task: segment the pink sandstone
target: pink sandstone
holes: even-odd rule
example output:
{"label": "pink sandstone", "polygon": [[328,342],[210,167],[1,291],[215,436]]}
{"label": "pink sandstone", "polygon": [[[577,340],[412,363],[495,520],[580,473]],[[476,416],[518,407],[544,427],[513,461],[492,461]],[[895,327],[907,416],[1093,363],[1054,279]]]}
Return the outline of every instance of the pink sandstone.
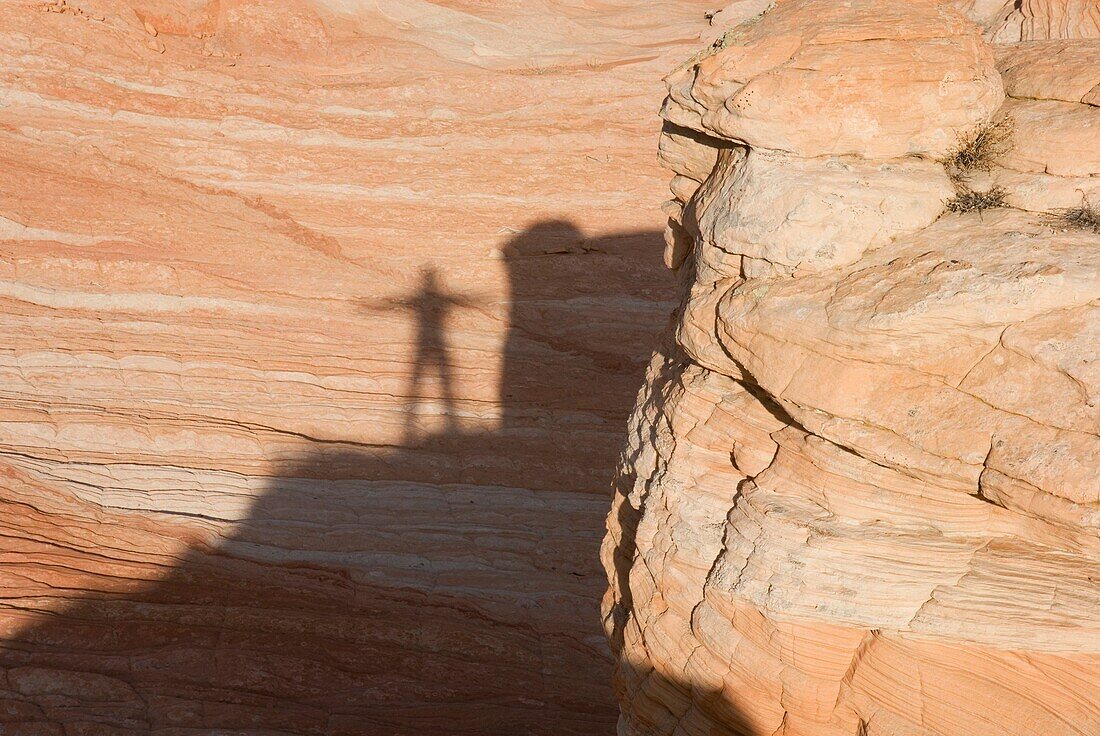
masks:
{"label": "pink sandstone", "polygon": [[621,429],[675,292],[660,263],[663,177],[651,153],[661,74],[692,51],[706,5],[591,0],[569,4],[334,0],[11,0],[0,7],[0,712],[3,736],[158,734],[607,734],[618,717],[598,611],[603,582],[597,553]]}
{"label": "pink sandstone", "polygon": [[[720,8],[700,2],[411,0],[15,0],[0,7],[0,337],[0,734],[28,734],[609,734],[725,734],[797,736],[1088,736],[1100,732],[1100,488],[1097,483],[1099,234],[1066,227],[1050,213],[1100,199],[1096,153],[1100,17],[1095,0],[737,1]],[[1007,208],[944,214],[956,185],[940,160],[981,123],[1010,114],[1013,145],[968,185],[1003,188]],[[671,69],[658,160],[673,172],[669,202],[654,157],[659,76]],[[629,428],[600,559],[596,555],[624,424]],[[675,305],[674,330],[651,352]]]}

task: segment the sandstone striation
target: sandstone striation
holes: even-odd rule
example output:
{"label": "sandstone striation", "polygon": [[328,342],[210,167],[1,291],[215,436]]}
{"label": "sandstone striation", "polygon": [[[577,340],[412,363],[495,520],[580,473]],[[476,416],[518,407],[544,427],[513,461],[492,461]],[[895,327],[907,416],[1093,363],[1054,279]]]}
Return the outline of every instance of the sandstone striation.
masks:
{"label": "sandstone striation", "polygon": [[[654,358],[631,420],[602,554],[609,581],[603,619],[616,657],[621,736],[695,733],[803,736],[1084,736],[1100,732],[1100,370],[1100,231],[1064,216],[1067,209],[1100,206],[1098,71],[1091,3],[1020,3],[994,25],[966,20],[1001,11],[981,3],[782,0],[738,16],[738,2],[716,16],[715,44],[669,76],[659,159],[674,172],[664,261],[679,274],[683,295],[673,334]],[[956,154],[992,123],[1010,130],[1005,145],[961,169]],[[1002,207],[948,212],[952,196],[967,192],[995,192]]]}
{"label": "sandstone striation", "polygon": [[708,4],[611,1],[492,3],[475,0],[13,0],[0,3],[0,733],[6,736],[231,735],[607,734],[617,718],[598,610],[605,579],[597,561],[609,483],[631,403],[675,293],[660,260],[664,178],[651,153],[660,74],[691,53]]}
{"label": "sandstone striation", "polygon": [[1094,0],[1030,0],[1023,2],[1016,0],[964,0],[955,4],[967,11],[969,16],[984,26],[987,37],[998,43],[1079,38],[1100,38],[1100,8]]}

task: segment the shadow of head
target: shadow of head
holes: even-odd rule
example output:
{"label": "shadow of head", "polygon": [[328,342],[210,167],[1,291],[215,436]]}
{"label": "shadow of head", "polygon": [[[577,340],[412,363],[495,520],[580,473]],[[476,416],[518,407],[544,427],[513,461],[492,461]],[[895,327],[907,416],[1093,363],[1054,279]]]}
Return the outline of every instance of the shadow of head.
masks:
{"label": "shadow of head", "polygon": [[[165,578],[149,563],[142,544],[153,546],[187,524],[177,517],[129,549],[118,549],[103,523],[80,531],[87,554],[68,557],[68,564],[96,580],[100,594],[64,593],[70,602],[20,628],[0,645],[0,731],[6,734],[230,733],[235,734],[610,734],[617,714],[610,686],[611,659],[599,625],[598,602],[607,584],[597,558],[622,429],[654,341],[666,323],[674,287],[660,262],[660,233],[632,232],[589,238],[564,220],[538,224],[512,238],[502,250],[509,277],[509,326],[500,385],[501,425],[493,431],[438,433],[401,448],[325,442],[275,469],[244,519],[226,527],[219,545],[191,549]],[[443,273],[428,270],[415,293],[398,300],[419,320],[417,298],[461,310],[469,305],[448,290]],[[119,576],[145,575],[157,581],[141,586],[105,583],[117,556],[126,560]],[[111,524],[155,527],[149,512],[112,519]],[[445,361],[450,349],[445,332],[434,337]]]}

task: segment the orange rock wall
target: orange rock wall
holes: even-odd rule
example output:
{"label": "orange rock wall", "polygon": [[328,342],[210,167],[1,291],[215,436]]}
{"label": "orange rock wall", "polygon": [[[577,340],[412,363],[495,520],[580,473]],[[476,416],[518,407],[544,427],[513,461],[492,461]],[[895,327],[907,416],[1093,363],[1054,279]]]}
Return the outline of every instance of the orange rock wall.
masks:
{"label": "orange rock wall", "polygon": [[687,54],[704,20],[694,3],[269,2],[165,0],[15,0],[0,7],[0,655],[0,734],[606,734],[617,717],[597,605],[604,584],[596,556],[623,425],[675,292],[660,263],[663,179],[652,154],[660,75]]}

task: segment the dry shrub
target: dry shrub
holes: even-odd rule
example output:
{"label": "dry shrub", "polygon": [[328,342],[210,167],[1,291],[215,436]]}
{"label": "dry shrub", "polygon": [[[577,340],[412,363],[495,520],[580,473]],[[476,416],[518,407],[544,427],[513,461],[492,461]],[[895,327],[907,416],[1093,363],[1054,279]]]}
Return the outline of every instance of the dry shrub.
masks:
{"label": "dry shrub", "polygon": [[975,191],[968,188],[961,188],[953,198],[947,202],[946,207],[948,211],[961,213],[976,212],[981,212],[987,209],[997,208],[1006,206],[1007,191],[998,185],[986,191]]}
{"label": "dry shrub", "polygon": [[995,120],[986,121],[982,123],[968,135],[960,137],[957,147],[942,162],[953,179],[958,179],[972,172],[979,171],[988,171],[992,169],[997,159],[1012,149],[1012,140],[1015,128],[1015,120],[1010,116],[1005,116]]}
{"label": "dry shrub", "polygon": [[1100,206],[1092,205],[1087,198],[1082,197],[1082,204],[1076,207],[1056,210],[1051,214],[1055,225],[1071,229],[1090,230],[1100,234]]}
{"label": "dry shrub", "polygon": [[992,170],[997,159],[1012,149],[1012,143],[1015,127],[1014,119],[1009,115],[998,119],[982,122],[967,135],[960,136],[957,147],[941,161],[956,189],[956,195],[946,203],[946,211],[962,213],[977,212],[1007,206],[1007,191],[999,185],[984,191],[973,190],[969,182],[969,175],[975,172]]}

